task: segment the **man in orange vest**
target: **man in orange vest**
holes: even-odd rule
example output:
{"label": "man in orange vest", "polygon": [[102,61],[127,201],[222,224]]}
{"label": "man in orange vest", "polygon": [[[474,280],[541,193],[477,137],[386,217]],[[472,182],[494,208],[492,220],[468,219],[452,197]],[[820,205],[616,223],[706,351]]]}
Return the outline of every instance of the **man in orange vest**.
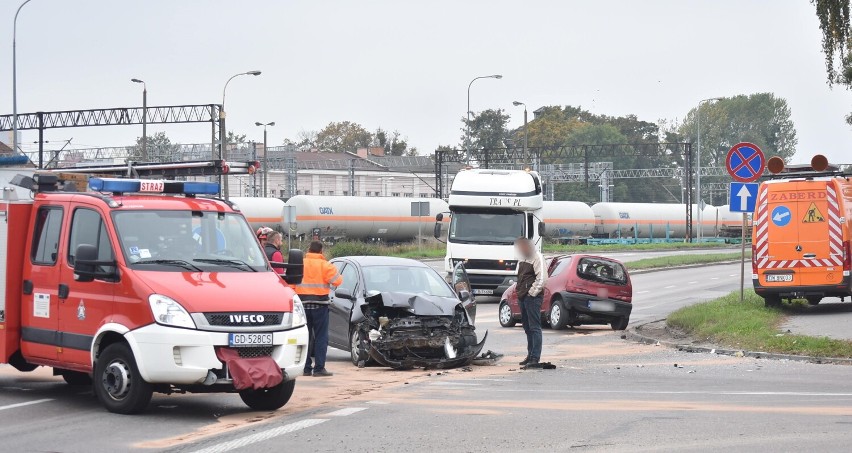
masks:
{"label": "man in orange vest", "polygon": [[328,336],[330,292],[332,288],[342,284],[343,280],[336,267],[327,261],[322,252],[323,246],[321,241],[312,241],[304,258],[303,278],[301,284],[295,286],[295,290],[302,301],[306,313],[308,329],[311,337],[309,356],[306,361],[304,371],[305,376],[327,377],[333,375],[325,367],[328,344]]}

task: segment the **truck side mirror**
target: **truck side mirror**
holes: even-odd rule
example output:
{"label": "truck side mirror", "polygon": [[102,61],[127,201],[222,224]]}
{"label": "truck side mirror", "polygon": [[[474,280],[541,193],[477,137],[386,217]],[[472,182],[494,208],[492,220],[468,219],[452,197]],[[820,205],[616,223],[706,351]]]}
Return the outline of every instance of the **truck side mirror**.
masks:
{"label": "truck side mirror", "polygon": [[302,251],[297,249],[291,249],[288,253],[288,261],[285,266],[286,272],[283,278],[288,284],[297,285],[302,283],[304,266],[303,261],[304,257]]}
{"label": "truck side mirror", "polygon": [[545,223],[543,222],[539,222],[538,225],[538,234],[540,237],[544,237],[546,232],[545,225]]}
{"label": "truck side mirror", "polygon": [[[75,281],[82,282],[90,282],[97,278],[102,278],[107,279],[114,278],[116,274],[114,269],[116,265],[115,261],[102,261],[98,260],[99,252],[97,246],[89,244],[79,244],[75,250],[74,261],[74,275]],[[113,268],[112,272],[103,271],[98,268],[104,266]]]}
{"label": "truck side mirror", "polygon": [[441,222],[443,219],[443,213],[440,213],[436,214],[436,222]]}
{"label": "truck side mirror", "polygon": [[441,235],[441,225],[440,223],[436,223],[434,226],[434,229],[433,234],[436,239],[440,239]]}

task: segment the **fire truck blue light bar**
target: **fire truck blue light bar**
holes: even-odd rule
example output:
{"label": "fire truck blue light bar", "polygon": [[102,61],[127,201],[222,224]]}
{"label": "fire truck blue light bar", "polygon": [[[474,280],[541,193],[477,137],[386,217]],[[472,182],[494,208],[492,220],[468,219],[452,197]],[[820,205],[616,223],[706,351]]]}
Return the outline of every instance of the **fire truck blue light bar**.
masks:
{"label": "fire truck blue light bar", "polygon": [[215,195],[219,193],[220,188],[218,183],[206,182],[186,182],[130,179],[110,178],[89,178],[89,188],[94,191],[102,192],[123,193],[158,193],[175,194],[198,195]]}

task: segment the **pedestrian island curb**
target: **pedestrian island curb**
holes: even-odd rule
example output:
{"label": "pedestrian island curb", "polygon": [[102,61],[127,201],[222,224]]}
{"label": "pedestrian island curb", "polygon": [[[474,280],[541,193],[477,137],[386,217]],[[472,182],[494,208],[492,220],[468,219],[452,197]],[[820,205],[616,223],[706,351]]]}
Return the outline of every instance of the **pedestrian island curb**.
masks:
{"label": "pedestrian island curb", "polygon": [[787,354],[772,353],[756,351],[751,351],[700,346],[663,340],[648,336],[640,332],[642,328],[648,325],[656,323],[665,322],[667,318],[663,318],[652,321],[646,322],[630,328],[625,333],[624,338],[633,341],[644,344],[653,345],[659,345],[685,352],[713,354],[740,357],[748,357],[761,359],[784,360],[807,362],[819,364],[833,364],[852,365],[852,358],[819,357]]}

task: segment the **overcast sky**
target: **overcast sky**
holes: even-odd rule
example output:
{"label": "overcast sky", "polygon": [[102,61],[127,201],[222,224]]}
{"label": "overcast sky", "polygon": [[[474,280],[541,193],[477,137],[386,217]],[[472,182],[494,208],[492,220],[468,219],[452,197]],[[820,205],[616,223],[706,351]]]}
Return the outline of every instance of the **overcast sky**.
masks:
{"label": "overcast sky", "polygon": [[[807,162],[814,152],[826,153],[833,162],[851,162],[850,141],[852,131],[843,118],[852,108],[852,95],[841,87],[828,88],[815,9],[807,0],[608,1],[483,1],[437,0],[403,1],[143,0],[33,0],[23,8],[18,20],[18,112],[133,106],[141,105],[141,86],[129,82],[134,76],[148,83],[150,105],[221,103],[223,83],[235,73],[256,69],[264,71],[261,76],[236,78],[227,89],[228,129],[262,141],[256,121],[278,123],[268,131],[270,144],[280,144],[285,137],[295,138],[300,130],[318,130],[331,121],[353,120],[369,128],[397,129],[424,153],[431,153],[437,145],[458,143],[468,84],[474,76],[500,73],[503,80],[477,80],[471,92],[471,109],[504,108],[512,115],[512,127],[522,124],[522,108],[511,107],[513,99],[526,102],[531,110],[543,105],[580,105],[597,113],[615,115],[634,114],[647,121],[680,119],[703,98],[769,91],[788,100],[800,142],[795,161]],[[48,130],[46,139],[54,142],[70,138],[75,146],[128,145],[141,135],[141,126]],[[19,0],[1,1],[0,111],[11,114],[11,25]],[[209,143],[209,125],[153,126],[148,132],[166,131],[175,143]],[[24,132],[23,144],[37,140],[36,132]]]}

